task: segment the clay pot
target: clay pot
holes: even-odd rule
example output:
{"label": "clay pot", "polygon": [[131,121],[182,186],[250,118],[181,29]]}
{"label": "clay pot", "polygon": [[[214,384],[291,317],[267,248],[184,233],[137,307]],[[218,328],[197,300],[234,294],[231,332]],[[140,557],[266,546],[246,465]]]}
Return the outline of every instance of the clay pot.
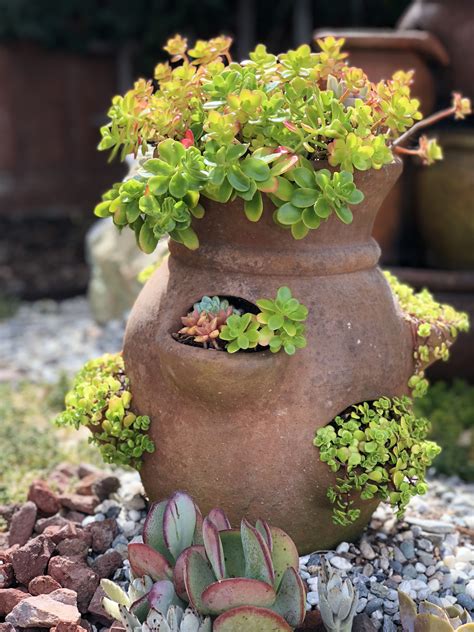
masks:
{"label": "clay pot", "polygon": [[415,0],[403,15],[397,25],[402,29],[422,29],[428,31],[437,37],[445,47],[450,59],[450,67],[443,73],[444,85],[443,95],[447,97],[452,90],[459,90],[467,97],[474,98],[473,78],[474,74],[474,3],[470,0]]}
{"label": "clay pot", "polygon": [[[378,171],[358,172],[354,179],[367,198],[354,211],[354,222],[346,227],[334,217],[300,242],[272,222],[273,204],[265,197],[263,218],[256,224],[245,219],[240,199],[226,205],[206,201],[206,216],[194,224],[202,245],[194,253],[171,241],[169,260],[160,267],[141,292],[129,319],[124,342],[124,358],[137,411],[152,416],[151,435],[156,444],[156,452],[146,457],[140,474],[151,500],[163,499],[179,488],[193,495],[204,514],[214,506],[222,506],[236,525],[244,515],[253,521],[261,516],[290,533],[302,553],[334,547],[339,541],[355,539],[366,525],[377,503],[354,500],[361,509],[360,520],[349,528],[336,527],[331,521],[332,507],[325,492],[336,481],[312,443],[316,431],[353,403],[405,393],[407,381],[413,370],[411,331],[395,304],[390,289],[377,266],[380,250],[371,236],[372,225],[380,203],[401,172],[401,162],[395,162]],[[242,297],[254,303],[259,297],[273,297],[282,285],[289,285],[294,295],[310,308],[307,323],[308,347],[291,356],[263,351],[232,354],[183,345],[172,338],[180,323],[180,316],[205,294]]]}
{"label": "clay pot", "polygon": [[474,171],[474,132],[467,130],[459,133],[447,132],[439,133],[439,140],[444,152],[444,160],[437,163],[428,169],[419,167],[417,178],[417,217],[421,236],[425,246],[427,262],[435,268],[474,270],[474,217],[473,213],[474,183],[472,175]]}

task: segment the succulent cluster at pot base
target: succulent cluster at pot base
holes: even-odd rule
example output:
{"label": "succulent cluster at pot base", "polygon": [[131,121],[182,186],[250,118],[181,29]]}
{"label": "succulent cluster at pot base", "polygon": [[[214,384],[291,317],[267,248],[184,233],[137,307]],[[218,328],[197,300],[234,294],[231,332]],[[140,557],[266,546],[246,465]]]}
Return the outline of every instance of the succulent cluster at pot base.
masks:
{"label": "succulent cluster at pot base", "polygon": [[400,613],[400,620],[403,632],[451,632],[456,629],[459,632],[474,632],[474,624],[468,611],[456,604],[445,608],[443,608],[429,601],[424,601],[419,604],[418,611],[415,602],[405,593],[399,590],[398,592]]}
{"label": "succulent cluster at pot base", "polygon": [[351,632],[352,628],[353,620],[355,616],[358,604],[358,595],[350,579],[343,579],[341,572],[329,564],[323,556],[321,563],[318,578],[319,607],[323,623],[327,632]]}
{"label": "succulent cluster at pot base", "polygon": [[334,505],[333,518],[335,524],[348,525],[359,517],[360,509],[354,508],[353,494],[358,494],[363,501],[378,498],[388,502],[397,509],[398,515],[402,515],[411,497],[426,492],[425,473],[441,449],[435,442],[427,440],[430,427],[427,419],[415,415],[412,409],[412,401],[407,397],[389,399],[384,397],[377,400],[355,405],[334,419],[332,423],[318,430],[313,443],[319,449],[319,457],[333,472],[338,473],[336,484],[328,489],[328,497]]}
{"label": "succulent cluster at pot base", "polygon": [[[162,62],[155,67],[156,89],[151,81],[140,80],[123,96],[114,97],[109,113],[110,122],[101,128],[102,139],[98,149],[112,150],[111,157],[133,153],[143,158],[143,164],[133,177],[112,187],[94,211],[99,218],[111,216],[119,228],[128,226],[135,232],[140,248],[150,254],[160,238],[166,235],[190,249],[197,249],[200,243],[192,220],[203,218],[205,211],[200,198],[226,203],[240,197],[248,221],[259,222],[263,212],[263,194],[268,195],[276,207],[274,218],[277,225],[290,231],[294,239],[302,239],[334,215],[344,224],[352,223],[352,207],[362,202],[364,195],[353,183],[353,170],[379,169],[392,162],[396,152],[414,154],[428,165],[443,156],[435,140],[422,136],[417,149],[405,149],[402,145],[413,129],[424,126],[418,100],[411,97],[412,72],[397,72],[387,81],[372,83],[361,69],[349,66],[342,51],[344,40],[330,37],[318,41],[320,52],[312,52],[307,44],[279,56],[271,54],[260,44],[243,63],[232,62],[230,54],[231,38],[223,36],[197,43],[190,49],[186,39],[177,35],[164,46],[174,65]],[[469,100],[454,94],[452,106],[439,114],[438,118],[452,115],[461,119],[471,112]],[[328,160],[330,168],[314,172],[313,160]]]}
{"label": "succulent cluster at pot base", "polygon": [[184,631],[186,619],[193,622],[194,629],[203,632],[212,629],[219,632],[237,632],[244,629],[265,632],[285,632],[302,624],[305,612],[305,590],[298,573],[298,553],[294,544],[286,533],[260,520],[253,526],[243,518],[239,529],[233,529],[222,509],[213,509],[205,519],[193,501],[186,493],[177,492],[169,499],[152,505],[144,525],[143,542],[130,543],[128,549],[129,560],[134,579],[131,585],[131,594],[127,595],[112,582],[105,580],[101,584],[108,597],[104,599],[104,608],[113,616],[133,628],[142,623],[146,630],[152,621],[165,621],[171,631]]}
{"label": "succulent cluster at pot base", "polygon": [[414,341],[415,374],[410,378],[408,385],[412,390],[413,397],[421,397],[427,393],[428,383],[423,370],[434,360],[448,361],[449,357],[449,348],[454,342],[460,332],[467,332],[469,328],[469,319],[466,313],[458,311],[450,305],[437,302],[426,288],[419,292],[415,292],[409,285],[402,283],[390,272],[384,271],[385,276],[400,306],[405,318],[410,324]]}
{"label": "succulent cluster at pot base", "polygon": [[134,414],[131,409],[132,397],[129,387],[129,381],[125,373],[122,354],[108,354],[87,362],[75,377],[72,388],[65,397],[66,409],[56,418],[55,423],[60,426],[72,426],[77,429],[81,426],[86,426],[92,431],[89,441],[98,447],[105,462],[131,466],[139,470],[143,454],[154,452],[154,445],[147,434],[151,422],[148,416]]}
{"label": "succulent cluster at pot base", "polygon": [[305,328],[303,324],[308,314],[308,309],[293,297],[289,288],[280,287],[275,300],[267,299],[257,300],[257,313],[245,312],[231,305],[228,300],[215,296],[211,298],[206,296],[193,306],[193,310],[181,319],[183,326],[174,337],[179,341],[192,341],[201,345],[205,348],[224,349],[230,354],[241,350],[245,351],[268,347],[273,354],[283,349],[289,355],[306,346]]}

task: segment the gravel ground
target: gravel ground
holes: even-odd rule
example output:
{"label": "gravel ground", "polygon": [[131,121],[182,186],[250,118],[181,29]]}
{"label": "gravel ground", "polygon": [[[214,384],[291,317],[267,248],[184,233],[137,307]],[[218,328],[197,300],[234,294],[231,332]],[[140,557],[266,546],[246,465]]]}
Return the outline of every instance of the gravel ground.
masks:
{"label": "gravel ground", "polygon": [[125,321],[111,321],[104,327],[99,326],[93,321],[86,298],[78,297],[60,302],[44,300],[22,305],[13,317],[0,322],[0,381],[23,379],[41,383],[55,383],[62,372],[73,374],[88,360],[106,353],[121,350]]}
{"label": "gravel ground", "polygon": [[[455,479],[431,478],[428,495],[411,500],[404,520],[398,521],[389,507],[382,504],[374,514],[370,525],[359,543],[351,544],[342,542],[336,551],[324,552],[332,564],[350,576],[357,588],[359,596],[358,612],[368,614],[376,627],[384,632],[394,632],[399,622],[397,589],[401,588],[417,600],[427,599],[444,606],[457,603],[474,613],[474,487]],[[102,329],[93,322],[85,298],[76,298],[61,302],[43,301],[21,306],[15,316],[0,323],[0,381],[23,378],[40,382],[54,382],[62,372],[73,373],[88,359],[121,349],[124,322],[112,322]],[[145,515],[145,504],[141,495],[141,484],[137,473],[123,473],[121,477],[122,488],[114,498],[104,501],[86,521],[101,521],[108,517],[116,517],[121,531],[112,545],[123,554],[129,541],[140,536]],[[322,551],[300,559],[302,576],[308,584],[307,609],[318,605],[317,581],[316,576]],[[126,585],[129,578],[129,568],[126,560],[123,567],[116,572],[115,580]]]}

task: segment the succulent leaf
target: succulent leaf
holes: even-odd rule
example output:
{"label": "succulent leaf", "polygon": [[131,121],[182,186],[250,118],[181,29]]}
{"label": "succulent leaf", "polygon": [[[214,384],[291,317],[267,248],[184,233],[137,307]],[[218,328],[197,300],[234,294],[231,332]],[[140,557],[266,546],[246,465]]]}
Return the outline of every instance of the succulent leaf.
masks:
{"label": "succulent leaf", "polygon": [[130,605],[129,609],[128,609],[131,614],[137,618],[140,623],[144,622],[150,609],[150,604],[148,599],[148,595],[144,595]]}
{"label": "succulent leaf", "polygon": [[273,544],[271,530],[267,522],[259,519],[256,522],[255,529],[261,534],[265,541],[271,553],[272,552]]}
{"label": "succulent leaf", "polygon": [[236,607],[247,605],[251,605],[261,607],[269,607],[274,603],[276,596],[275,591],[268,583],[253,579],[245,578],[230,578],[213,583],[204,590],[202,594],[202,601],[205,614],[217,615]]}
{"label": "succulent leaf", "polygon": [[207,518],[213,522],[219,531],[231,529],[231,525],[225,513],[222,509],[218,508],[213,508],[208,514]]}
{"label": "succulent leaf", "polygon": [[291,632],[292,628],[288,625],[284,619],[277,614],[267,609],[256,607],[247,606],[234,609],[220,615],[214,623],[213,632]]}
{"label": "succulent leaf", "polygon": [[434,615],[425,613],[426,614],[418,614],[415,619],[414,628],[414,632],[453,632],[454,629],[450,623],[445,620],[438,617]]}
{"label": "succulent leaf", "polygon": [[299,558],[297,549],[295,544],[288,534],[276,527],[271,526],[270,529],[272,540],[272,554],[271,552],[275,576],[275,588],[277,591],[284,574],[288,568],[298,569],[299,565]]}
{"label": "succulent leaf", "polygon": [[145,596],[151,608],[162,614],[166,614],[170,606],[177,606],[184,607],[183,603],[177,595],[172,581],[166,580],[162,580],[154,584],[150,592]]}
{"label": "succulent leaf", "polygon": [[180,492],[176,492],[168,501],[164,512],[163,521],[163,530],[164,540],[168,549],[175,559],[179,556],[182,551],[192,545],[196,526],[196,510],[194,502],[187,494]]}
{"label": "succulent leaf", "polygon": [[270,550],[262,535],[247,520],[243,519],[241,523],[241,537],[245,561],[245,577],[255,579],[265,582],[273,586],[275,578]]}
{"label": "succulent leaf", "polygon": [[164,556],[160,553],[146,544],[138,543],[131,543],[128,547],[128,553],[131,569],[135,577],[142,577],[147,575],[156,581],[172,578],[172,568]]}
{"label": "succulent leaf", "polygon": [[165,511],[167,504],[167,500],[161,502],[152,504],[146,517],[143,529],[143,539],[144,543],[153,548],[164,556],[168,562],[173,563],[173,558],[166,545],[163,532],[163,520]]}
{"label": "succulent leaf", "polygon": [[226,576],[226,572],[223,548],[218,529],[214,523],[209,518],[205,518],[203,525],[203,535],[204,545],[207,557],[211,565],[215,575],[218,580],[223,580]]}
{"label": "succulent leaf", "polygon": [[193,550],[186,556],[184,563],[184,581],[186,590],[190,603],[196,611],[203,613],[204,605],[202,601],[202,594],[209,585],[215,582],[215,577],[209,563],[202,556],[199,551]]}
{"label": "succulent leaf", "polygon": [[245,561],[240,530],[238,529],[230,529],[225,531],[221,531],[220,534],[221,541],[223,546],[226,569],[228,577],[241,577],[245,576]]}
{"label": "succulent leaf", "polygon": [[306,592],[302,581],[297,570],[291,566],[285,572],[280,584],[275,602],[271,607],[272,610],[284,618],[290,626],[295,627],[302,625],[305,615]]}

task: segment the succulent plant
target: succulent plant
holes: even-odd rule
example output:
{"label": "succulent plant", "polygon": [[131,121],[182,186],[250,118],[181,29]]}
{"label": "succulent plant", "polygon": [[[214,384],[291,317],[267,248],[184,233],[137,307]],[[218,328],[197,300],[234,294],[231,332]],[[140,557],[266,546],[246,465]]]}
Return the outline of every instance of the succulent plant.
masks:
{"label": "succulent plant", "polygon": [[333,504],[333,521],[345,527],[358,519],[361,510],[353,508],[353,494],[358,493],[363,501],[377,497],[390,503],[401,516],[412,496],[426,493],[427,487],[425,480],[426,470],[441,450],[435,442],[427,440],[429,421],[414,414],[410,397],[392,398],[382,397],[377,400],[354,405],[335,418],[333,422],[319,429],[313,443],[319,448],[321,461],[325,462],[333,472],[343,472],[336,480],[336,484],[328,489],[328,497]]}
{"label": "succulent plant", "polygon": [[56,418],[55,423],[60,426],[72,426],[77,429],[81,426],[87,426],[92,432],[90,441],[98,447],[105,462],[127,465],[140,469],[143,455],[154,451],[154,444],[147,434],[151,423],[148,416],[134,414],[131,409],[132,397],[122,355],[118,354],[108,354],[87,362],[74,378],[72,389],[66,394],[65,401],[66,409]]}
{"label": "succulent plant", "polygon": [[294,354],[297,348],[303,348],[307,345],[304,333],[305,329],[302,321],[306,320],[309,310],[296,299],[292,297],[292,293],[288,287],[280,287],[275,300],[261,299],[257,301],[257,305],[261,311],[257,316],[257,321],[263,325],[259,334],[259,343],[264,346],[269,345],[271,352],[278,352],[282,347],[288,355]]}
{"label": "succulent plant", "polygon": [[250,313],[246,313],[242,315],[232,314],[227,320],[226,324],[222,329],[220,333],[220,338],[227,342],[226,349],[229,353],[234,353],[240,350],[245,350],[255,348],[259,342],[259,325],[256,316]]}
{"label": "succulent plant", "polygon": [[324,626],[328,632],[350,632],[352,629],[352,623],[356,612],[358,601],[358,597],[353,585],[349,578],[343,579],[341,572],[334,568],[323,558],[319,572],[318,581],[319,607]]}
{"label": "succulent plant", "polygon": [[[141,594],[127,595],[122,591],[110,588],[110,581],[103,586],[109,600],[103,605],[114,616],[124,608],[141,622],[145,621],[151,607],[164,616],[171,605],[183,608],[188,601],[195,612],[204,617],[209,616],[215,620],[214,629],[229,632],[245,629],[285,631],[298,626],[303,620],[305,612],[305,590],[298,573],[298,555],[295,545],[286,533],[260,520],[253,526],[243,519],[240,529],[232,529],[228,519],[222,510],[214,508],[204,520],[192,499],[184,492],[177,492],[170,499],[152,505],[144,524],[143,543],[131,543],[128,548],[131,571],[135,578],[149,578],[138,585]],[[111,598],[118,603],[110,604]],[[241,626],[247,620],[248,626]]]}
{"label": "succulent plant", "polygon": [[121,605],[121,620],[125,628],[126,632],[212,632],[212,624],[209,617],[203,618],[188,607],[184,612],[180,606],[170,606],[165,615],[153,608],[149,612],[143,624],[125,608]]}
{"label": "succulent plant", "polygon": [[206,312],[212,315],[217,315],[220,313],[227,313],[230,307],[231,309],[229,315],[233,313],[239,313],[241,312],[231,305],[227,299],[222,299],[218,296],[208,297],[210,296],[204,296],[201,300],[193,305],[193,309],[199,313]]}
{"label": "succulent plant", "polygon": [[196,307],[186,316],[181,318],[184,327],[180,329],[178,333],[187,336],[192,336],[194,341],[203,344],[206,348],[210,343],[214,348],[218,348],[217,341],[221,332],[229,317],[233,313],[233,309],[230,305],[215,312],[210,312],[202,310],[200,312]]}
{"label": "succulent plant", "polygon": [[150,592],[153,587],[153,580],[148,576],[144,576],[133,579],[129,585],[127,593],[119,586],[109,579],[101,579],[101,587],[107,597],[103,598],[102,604],[106,612],[112,617],[117,620],[121,620],[121,615],[120,606],[124,607],[128,610]]}
{"label": "succulent plant", "polygon": [[428,601],[424,601],[419,604],[418,611],[415,602],[405,593],[399,590],[398,594],[399,598],[400,617],[402,628],[404,632],[450,632],[454,630],[458,630],[458,632],[474,632],[474,624],[468,612],[459,606],[454,605],[444,609]]}

